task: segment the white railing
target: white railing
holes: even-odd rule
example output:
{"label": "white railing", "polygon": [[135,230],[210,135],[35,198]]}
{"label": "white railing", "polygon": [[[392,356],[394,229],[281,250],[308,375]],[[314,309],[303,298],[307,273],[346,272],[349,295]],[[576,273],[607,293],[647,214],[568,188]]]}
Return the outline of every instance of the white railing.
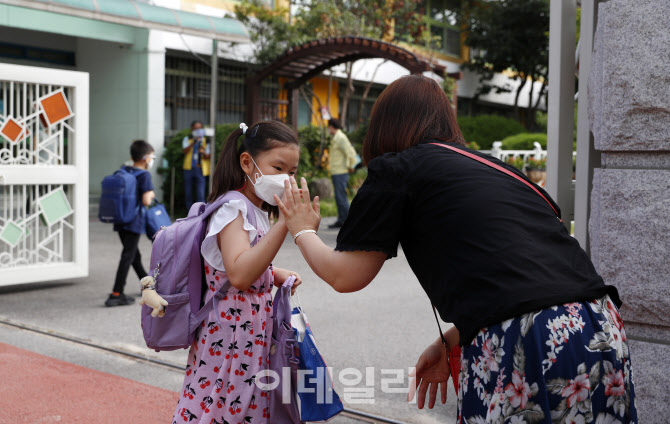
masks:
{"label": "white railing", "polygon": [[503,142],[497,141],[493,143],[493,148],[490,150],[481,150],[481,152],[488,154],[506,163],[511,158],[515,159],[521,157],[526,165],[531,157],[536,160],[544,159],[547,155],[547,151],[543,150],[539,142],[534,142],[534,150],[505,150],[501,149]]}
{"label": "white railing", "polygon": [[[532,150],[506,150],[502,149],[502,142],[497,141],[493,143],[493,148],[490,150],[480,150],[480,152],[488,154],[506,163],[510,159],[515,159],[519,158],[523,159],[524,164],[527,165],[530,159],[539,160],[547,158],[547,151],[543,150],[539,142],[533,142],[535,148]],[[576,152],[573,152],[573,159],[576,155]]]}

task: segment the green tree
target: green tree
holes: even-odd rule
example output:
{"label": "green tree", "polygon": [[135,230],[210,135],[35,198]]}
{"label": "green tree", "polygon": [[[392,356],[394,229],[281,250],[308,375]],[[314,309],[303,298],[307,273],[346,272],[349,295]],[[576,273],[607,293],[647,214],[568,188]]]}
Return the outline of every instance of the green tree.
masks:
{"label": "green tree", "polygon": [[[254,49],[255,63],[263,65],[269,63],[285,51],[288,47],[316,39],[341,36],[361,36],[390,42],[401,37],[406,41],[414,41],[425,38],[426,26],[421,16],[421,0],[371,0],[353,1],[337,0],[329,1],[307,0],[294,0],[293,5],[296,12],[292,17],[286,9],[271,10],[259,0],[246,0],[235,6],[235,17],[248,26]],[[354,92],[353,77],[353,61],[345,64],[346,79],[345,89],[342,95],[340,118],[345,125],[349,100]],[[367,96],[370,89],[366,87],[363,97]]]}
{"label": "green tree", "polygon": [[[512,70],[514,79],[519,81],[515,94],[514,107],[515,115],[519,118],[519,98],[522,90],[527,84],[531,85],[529,96],[529,104],[526,115],[526,127],[532,129],[535,125],[536,111],[541,100],[545,96],[548,82],[549,0],[508,0],[488,1],[462,0],[459,11],[460,22],[466,33],[465,43],[471,48],[473,53],[467,67],[479,73],[481,85],[474,97],[476,97],[494,90],[499,93],[513,91],[509,87],[494,84],[492,80],[493,74]],[[538,81],[542,83],[537,100],[533,102],[534,92],[534,83]]]}
{"label": "green tree", "polygon": [[260,65],[268,64],[287,49],[293,43],[301,43],[301,35],[295,25],[291,25],[286,18],[289,13],[288,9],[279,8],[270,10],[261,0],[250,0],[234,6],[235,18],[247,27],[252,44],[254,61]]}

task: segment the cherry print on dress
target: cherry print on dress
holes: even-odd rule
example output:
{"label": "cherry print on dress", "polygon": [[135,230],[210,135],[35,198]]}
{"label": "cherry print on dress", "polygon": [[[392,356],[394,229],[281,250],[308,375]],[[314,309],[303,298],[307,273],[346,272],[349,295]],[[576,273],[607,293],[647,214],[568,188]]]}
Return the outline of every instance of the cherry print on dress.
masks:
{"label": "cherry print on dress", "polygon": [[[219,306],[216,312],[212,312],[201,324],[198,337],[191,347],[182,393],[174,415],[175,422],[185,422],[203,424],[268,424],[268,395],[255,385],[255,376],[259,371],[267,369],[269,342],[265,332],[271,330],[272,306],[271,298],[273,275],[272,266],[244,292],[233,288],[219,297]],[[205,261],[207,288],[203,301],[208,301],[228,282],[226,273],[215,269]]]}

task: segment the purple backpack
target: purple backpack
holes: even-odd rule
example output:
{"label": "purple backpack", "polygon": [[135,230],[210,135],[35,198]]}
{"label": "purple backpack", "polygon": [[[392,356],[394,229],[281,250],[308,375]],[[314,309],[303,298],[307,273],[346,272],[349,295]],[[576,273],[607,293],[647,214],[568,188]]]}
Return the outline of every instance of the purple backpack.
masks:
{"label": "purple backpack", "polygon": [[156,233],[152,249],[149,275],[155,278],[157,291],[168,303],[164,317],[151,317],[152,309],[146,305],[142,306],[141,324],[145,341],[148,347],[157,351],[167,351],[190,347],[195,339],[196,330],[212,309],[214,300],[223,295],[231,285],[227,281],[215,296],[202,306],[203,264],[200,248],[206,234],[209,216],[225,203],[235,199],[243,200],[247,206],[247,219],[253,227],[257,226],[253,204],[240,192],[230,191],[210,204],[197,203],[192,206],[187,217],[180,219],[168,227],[163,227]]}

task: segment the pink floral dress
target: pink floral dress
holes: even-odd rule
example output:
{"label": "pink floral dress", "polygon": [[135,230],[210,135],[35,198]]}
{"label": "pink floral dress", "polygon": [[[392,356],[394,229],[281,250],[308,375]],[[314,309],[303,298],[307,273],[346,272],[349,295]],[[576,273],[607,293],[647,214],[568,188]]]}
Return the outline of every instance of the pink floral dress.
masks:
{"label": "pink floral dress", "polygon": [[[240,424],[264,424],[268,422],[268,393],[260,389],[255,383],[255,377],[260,371],[268,369],[270,344],[272,329],[272,300],[271,293],[274,279],[272,265],[264,273],[247,291],[243,292],[231,287],[200,327],[198,336],[190,349],[185,379],[172,423]],[[206,280],[209,288],[205,296],[205,302],[212,298],[227,280],[226,273],[216,269],[205,259]],[[257,227],[258,240],[265,234]]]}

